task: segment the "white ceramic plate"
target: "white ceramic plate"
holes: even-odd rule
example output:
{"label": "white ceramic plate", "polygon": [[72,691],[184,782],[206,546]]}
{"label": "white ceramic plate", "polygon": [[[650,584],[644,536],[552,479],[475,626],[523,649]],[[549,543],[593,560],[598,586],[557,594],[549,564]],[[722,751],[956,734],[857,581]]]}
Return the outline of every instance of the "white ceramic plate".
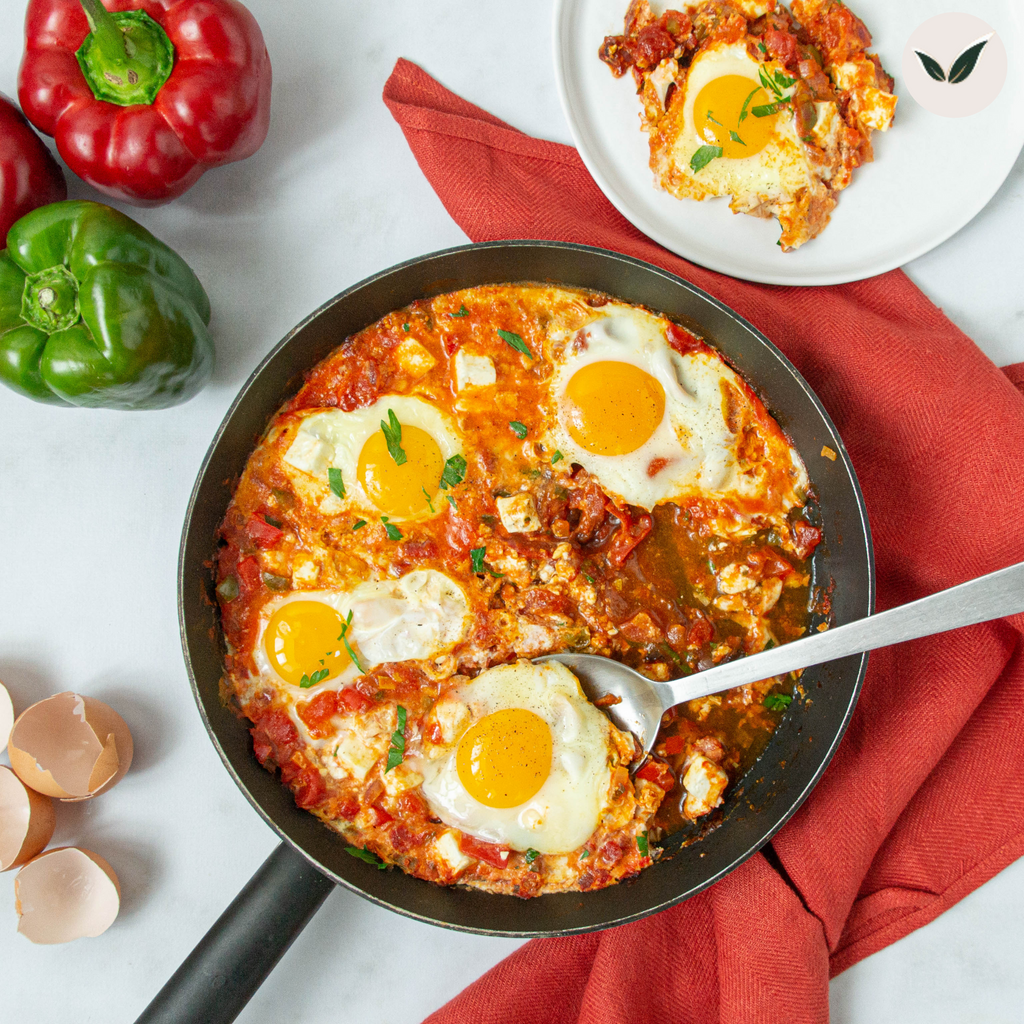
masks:
{"label": "white ceramic plate", "polygon": [[[621,33],[628,0],[555,0],[555,63],[563,105],[582,159],[606,196],[632,224],[672,251],[707,268],[752,281],[784,285],[827,285],[862,279],[898,267],[934,248],[966,224],[988,203],[1012,167],[1024,141],[1024,32],[1019,0],[925,0],[851,0],[851,8],[867,24],[884,67],[894,78],[898,103],[894,125],[888,133],[873,133],[875,161],[856,170],[851,186],[842,193],[826,231],[793,253],[781,253],[778,222],[730,213],[727,197],[703,202],[676,199],[656,189],[649,169],[647,137],[639,128],[639,105],[631,74],[617,80],[596,55],[605,35]],[[957,8],[983,19],[997,30],[1008,54],[1008,75],[1000,95],[984,110],[969,117],[948,118],[933,114],[915,102],[902,83],[902,52],[912,33],[925,19]]]}

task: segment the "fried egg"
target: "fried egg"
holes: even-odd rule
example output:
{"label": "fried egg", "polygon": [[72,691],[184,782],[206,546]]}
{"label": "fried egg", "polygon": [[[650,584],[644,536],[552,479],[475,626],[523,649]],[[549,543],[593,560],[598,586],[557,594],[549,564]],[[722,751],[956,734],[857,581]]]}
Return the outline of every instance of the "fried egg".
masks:
{"label": "fried egg", "polygon": [[380,398],[370,406],[349,411],[334,409],[313,413],[303,419],[283,460],[289,468],[316,477],[331,490],[321,504],[321,511],[333,515],[349,507],[399,521],[425,517],[441,511],[439,493],[446,462],[461,452],[459,429],[436,406],[418,397],[391,395]]}
{"label": "fried egg", "polygon": [[416,762],[415,769],[423,776],[422,791],[434,815],[447,824],[484,841],[506,845],[517,851],[535,850],[543,854],[569,853],[583,845],[596,829],[608,799],[613,765],[612,725],[602,713],[587,702],[574,675],[561,664],[520,662],[493,667],[446,695],[434,711],[445,741]]}
{"label": "fried egg", "polygon": [[[569,462],[581,465],[618,501],[650,510],[657,504],[680,501],[693,494],[750,497],[764,489],[764,481],[758,473],[741,472],[738,448],[741,440],[729,426],[725,388],[731,388],[732,401],[743,400],[744,393],[737,376],[714,351],[704,348],[681,356],[668,344],[666,321],[642,310],[610,303],[607,314],[586,325],[574,343],[567,346],[552,376],[551,393],[556,409],[556,424],[550,442]],[[806,473],[797,455],[789,451],[795,486],[806,485]]]}
{"label": "fried egg", "polygon": [[309,694],[350,682],[360,675],[359,665],[366,670],[387,662],[435,659],[449,652],[465,635],[470,610],[464,592],[449,578],[434,569],[416,570],[396,580],[362,583],[349,592],[320,590],[296,591],[271,601],[262,609],[258,639],[253,654],[258,671],[268,678],[280,680]]}

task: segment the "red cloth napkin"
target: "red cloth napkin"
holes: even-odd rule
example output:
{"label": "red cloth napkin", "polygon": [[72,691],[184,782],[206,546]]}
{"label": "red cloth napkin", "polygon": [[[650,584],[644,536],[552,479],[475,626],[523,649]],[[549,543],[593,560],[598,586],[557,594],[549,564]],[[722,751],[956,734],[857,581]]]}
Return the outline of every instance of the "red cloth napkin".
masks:
{"label": "red cloth napkin", "polygon": [[[828,978],[926,923],[1024,853],[1024,615],[874,652],[856,713],[836,756],[809,800],[771,842],[784,875],[760,853],[709,890],[670,910],[618,929],[571,938],[533,940],[431,1017],[430,1023],[605,1024],[657,1020],[717,1024],[798,1024],[828,1020]],[[825,288],[768,287],[734,280],[686,262],[639,233],[605,199],[572,148],[531,138],[444,89],[414,64],[399,60],[383,93],[422,170],[453,217],[473,241],[514,238],[555,239],[601,246],[652,262],[709,291],[755,324],[786,353],[820,396],[849,449],[868,503],[875,545],[879,611],[1024,559],[1024,395],[1024,363],[1002,372],[899,271],[851,284]]]}

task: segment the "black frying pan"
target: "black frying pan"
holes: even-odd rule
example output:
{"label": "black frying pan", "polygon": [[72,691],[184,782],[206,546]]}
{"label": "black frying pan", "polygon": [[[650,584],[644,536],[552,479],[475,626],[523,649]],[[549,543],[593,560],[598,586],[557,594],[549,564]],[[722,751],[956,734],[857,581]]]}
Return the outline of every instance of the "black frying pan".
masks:
{"label": "black frying pan", "polygon": [[[483,934],[528,937],[562,935],[611,927],[660,911],[707,888],[762,847],[804,800],[829,761],[854,710],[868,655],[855,656],[806,671],[803,683],[812,701],[792,707],[765,751],[725,804],[723,824],[694,845],[679,848],[679,836],[666,842],[668,855],[634,880],[592,893],[550,895],[528,900],[433,885],[396,871],[380,871],[346,853],[342,839],[293,803],[291,793],[255,761],[246,724],[220,702],[222,657],[209,561],[231,491],[266,423],[301,384],[302,375],[348,336],[416,299],[479,284],[524,281],[552,282],[598,290],[673,316],[712,342],[755,387],[803,455],[820,502],[824,539],[813,561],[816,585],[834,580],[833,621],[839,624],[866,616],[874,609],[873,559],[864,502],[844,446],[824,408],[791,363],[751,325],[701,290],[654,266],[605,250],[550,242],[515,241],[466,246],[415,259],[361,282],[325,304],[285,337],[251,376],[228,412],[206,456],[187,509],[179,560],[179,618],[185,657],[199,710],[225,765],[255,808],[284,841],[139,1019],[147,1024],[194,1021],[221,1024],[232,1021],[336,882],[391,910],[426,922]],[[834,462],[818,456],[824,444],[839,454]]]}

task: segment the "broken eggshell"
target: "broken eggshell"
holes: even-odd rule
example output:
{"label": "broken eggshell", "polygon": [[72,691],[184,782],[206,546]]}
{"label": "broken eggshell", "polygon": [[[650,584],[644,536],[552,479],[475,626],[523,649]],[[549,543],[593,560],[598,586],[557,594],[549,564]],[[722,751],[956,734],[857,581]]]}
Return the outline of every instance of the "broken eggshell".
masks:
{"label": "broken eggshell", "polygon": [[73,847],[53,849],[38,856],[22,867],[15,879],[16,910],[19,916],[18,931],[36,944],[54,944],[100,935],[113,923],[119,910],[120,888],[116,874],[104,859],[91,851]]}
{"label": "broken eggshell", "polygon": [[112,788],[127,772],[133,756],[132,738],[127,723],[103,701],[66,691],[28,707],[15,721],[8,743],[8,753],[12,769],[26,785],[40,793],[67,801],[76,801],[91,798]]}
{"label": "broken eggshell", "polygon": [[52,800],[48,797],[31,790],[8,768],[0,766],[0,872],[21,866],[41,852],[53,836],[55,825],[55,814]]}
{"label": "broken eggshell", "polygon": [[11,696],[7,691],[7,687],[0,683],[0,755],[7,745],[7,737],[11,735],[11,731],[14,727],[14,705],[11,701]]}

